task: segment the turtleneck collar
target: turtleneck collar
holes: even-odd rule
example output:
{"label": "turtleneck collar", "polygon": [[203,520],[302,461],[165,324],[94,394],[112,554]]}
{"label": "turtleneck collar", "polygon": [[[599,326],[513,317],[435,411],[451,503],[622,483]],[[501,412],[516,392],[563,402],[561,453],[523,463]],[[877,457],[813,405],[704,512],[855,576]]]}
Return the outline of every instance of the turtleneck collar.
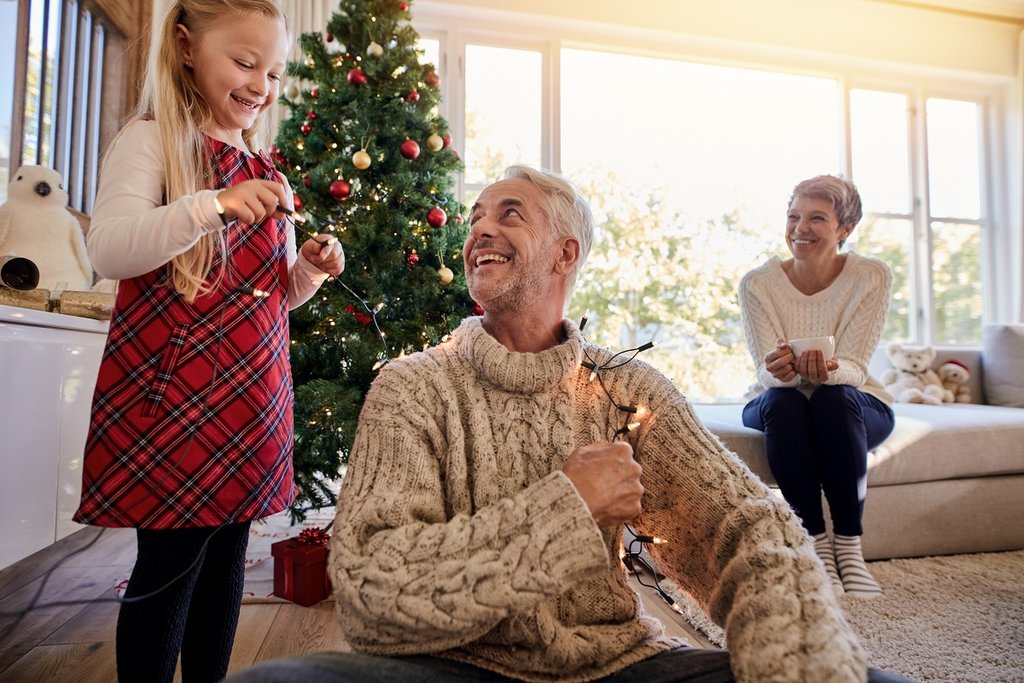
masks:
{"label": "turtleneck collar", "polygon": [[483,329],[481,317],[469,317],[463,321],[453,334],[457,351],[476,371],[484,381],[498,388],[512,393],[527,394],[549,391],[581,368],[583,338],[577,327],[569,320],[563,320],[563,327],[567,340],[547,350],[537,353],[511,352]]}

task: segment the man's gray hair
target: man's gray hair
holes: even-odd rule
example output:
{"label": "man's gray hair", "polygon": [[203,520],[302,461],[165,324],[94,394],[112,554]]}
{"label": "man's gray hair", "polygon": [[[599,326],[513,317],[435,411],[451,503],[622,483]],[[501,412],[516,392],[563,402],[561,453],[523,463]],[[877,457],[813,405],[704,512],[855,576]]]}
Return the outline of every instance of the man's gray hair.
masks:
{"label": "man's gray hair", "polygon": [[579,257],[570,274],[567,293],[567,301],[575,287],[578,276],[593,244],[594,234],[594,225],[593,216],[588,203],[569,180],[557,174],[522,165],[514,165],[506,168],[501,179],[521,179],[529,181],[539,188],[545,196],[545,202],[542,208],[555,237],[571,237],[578,242],[580,250]]}

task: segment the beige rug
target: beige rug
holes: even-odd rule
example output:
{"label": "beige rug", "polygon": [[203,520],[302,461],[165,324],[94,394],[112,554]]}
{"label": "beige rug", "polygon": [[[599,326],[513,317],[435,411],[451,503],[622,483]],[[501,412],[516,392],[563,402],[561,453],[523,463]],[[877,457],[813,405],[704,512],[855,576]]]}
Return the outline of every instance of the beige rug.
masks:
{"label": "beige rug", "polygon": [[[851,624],[861,637],[872,666],[899,673],[922,682],[965,683],[1024,682],[1024,551],[907,559],[868,563],[870,569],[884,589],[884,596],[868,601],[843,596],[840,601]],[[689,621],[715,642],[722,642],[721,631],[668,581],[663,586],[679,600],[680,607],[691,612]]]}

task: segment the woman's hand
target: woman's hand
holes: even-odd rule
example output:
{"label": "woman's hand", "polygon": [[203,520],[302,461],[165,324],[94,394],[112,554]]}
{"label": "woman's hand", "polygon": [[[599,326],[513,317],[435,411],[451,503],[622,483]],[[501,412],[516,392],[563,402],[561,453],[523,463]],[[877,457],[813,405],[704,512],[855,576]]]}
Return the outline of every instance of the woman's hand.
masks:
{"label": "woman's hand", "polygon": [[783,382],[788,382],[797,376],[798,373],[794,365],[795,357],[786,340],[784,339],[778,339],[776,348],[765,356],[764,361],[765,369],[774,377]]}
{"label": "woman's hand", "polygon": [[813,383],[821,384],[827,381],[831,372],[835,371],[838,367],[838,363],[834,358],[826,360],[821,350],[815,350],[805,351],[800,357],[796,359],[795,366],[796,372],[805,379]]}
{"label": "woman's hand", "polygon": [[284,217],[284,212],[278,209],[287,201],[285,188],[279,183],[273,181],[258,179],[251,179],[232,186],[218,193],[216,199],[223,210],[222,217],[226,223],[236,219],[244,223],[255,224],[267,217],[279,213]]}
{"label": "woman's hand", "polygon": [[345,260],[344,253],[341,245],[335,236],[321,234],[314,238],[307,239],[301,246],[300,253],[303,258],[327,275],[337,276],[344,270]]}

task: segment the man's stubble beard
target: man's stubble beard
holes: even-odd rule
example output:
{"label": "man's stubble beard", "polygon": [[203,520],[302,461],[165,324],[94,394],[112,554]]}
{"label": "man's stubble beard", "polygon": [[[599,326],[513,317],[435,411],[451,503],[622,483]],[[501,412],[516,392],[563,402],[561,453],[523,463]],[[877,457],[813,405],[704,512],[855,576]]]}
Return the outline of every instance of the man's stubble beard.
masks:
{"label": "man's stubble beard", "polygon": [[488,301],[478,297],[484,293],[474,289],[471,277],[468,283],[471,297],[483,307],[485,311],[496,314],[502,314],[513,313],[525,310],[544,290],[544,277],[536,266],[525,272],[515,270],[509,278],[493,287],[496,291]]}

